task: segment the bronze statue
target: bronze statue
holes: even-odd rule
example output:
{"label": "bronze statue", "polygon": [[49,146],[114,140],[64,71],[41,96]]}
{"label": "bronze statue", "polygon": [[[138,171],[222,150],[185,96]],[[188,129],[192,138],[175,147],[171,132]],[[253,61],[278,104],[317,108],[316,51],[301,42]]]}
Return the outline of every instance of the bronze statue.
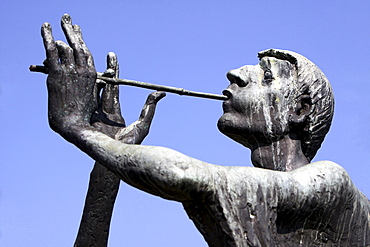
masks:
{"label": "bronze statue", "polygon": [[[354,186],[345,170],[335,163],[328,161],[310,163],[320,146],[330,126],[333,114],[333,97],[330,85],[324,74],[309,60],[293,52],[272,49],[259,53],[260,63],[254,66],[245,66],[226,74],[231,83],[223,93],[228,99],[223,102],[224,113],[218,121],[218,127],[222,133],[252,150],[252,163],[259,168],[243,167],[226,167],[205,163],[167,148],[125,144],[111,137],[93,124],[96,114],[101,112],[102,107],[93,59],[82,38],[80,27],[72,24],[69,15],[63,15],[62,27],[69,45],[53,39],[50,24],[46,23],[41,28],[47,57],[49,106],[49,124],[52,129],[112,172],[121,180],[144,191],[167,199],[181,202],[189,216],[210,246],[370,246],[370,204],[367,198]],[[157,93],[156,102],[162,97],[163,93]],[[114,91],[113,96],[118,98],[118,91]]]}

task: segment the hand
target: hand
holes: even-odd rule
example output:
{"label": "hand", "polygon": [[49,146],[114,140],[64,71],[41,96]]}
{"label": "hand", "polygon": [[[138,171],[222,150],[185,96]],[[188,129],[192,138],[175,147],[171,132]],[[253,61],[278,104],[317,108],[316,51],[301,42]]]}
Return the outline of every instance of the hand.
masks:
{"label": "hand", "polygon": [[[108,237],[110,222],[115,201],[119,187],[120,179],[113,173],[99,163],[95,163],[94,167],[90,175],[89,189],[87,194],[82,218],[77,238],[74,245],[75,247],[82,246],[107,246]],[[92,118],[92,125],[101,132],[124,143],[139,144],[145,138],[149,131],[149,127],[154,114],[155,106],[159,99],[164,96],[164,92],[157,92],[150,94],[144,107],[139,120],[125,128],[124,120],[121,114],[119,99],[119,85],[107,84],[103,81],[98,80],[99,90],[103,90],[101,96],[98,100],[98,108]],[[112,52],[107,55],[107,68],[102,76],[109,77],[118,78],[119,74],[119,67],[116,55]]]}
{"label": "hand", "polygon": [[[98,108],[94,113],[91,120],[91,124],[97,129],[101,132],[111,137],[111,138],[115,138],[115,136],[120,130],[126,126],[124,119],[121,114],[119,99],[119,86],[117,85],[108,84],[101,80],[97,80],[98,90]],[[116,55],[111,51],[107,56],[107,69],[102,75],[106,77],[117,78],[119,77],[119,67]],[[100,95],[100,90],[103,92]]]}
{"label": "hand", "polygon": [[70,16],[66,14],[62,16],[61,25],[68,42],[69,46],[61,41],[54,41],[50,24],[45,22],[42,27],[42,36],[47,58],[45,63],[49,71],[49,75],[47,79],[48,97],[48,102],[49,106],[48,113],[50,127],[55,131],[63,135],[67,131],[70,125],[79,125],[86,126],[90,125],[90,120],[93,113],[97,107],[97,96],[95,83],[96,79],[96,72],[92,56],[83,40],[80,28],[76,25],[72,25]]}
{"label": "hand", "polygon": [[[103,89],[101,96],[98,100],[98,108],[92,118],[92,125],[101,132],[124,143],[131,144],[140,144],[147,135],[154,115],[157,102],[165,96],[165,92],[154,92],[149,94],[141,112],[139,119],[125,128],[125,123],[121,113],[119,101],[119,85],[106,84],[103,80],[97,84],[101,85],[99,89]],[[107,68],[103,75],[103,76],[108,77],[118,78],[119,74],[119,67],[116,55],[112,52],[110,52],[107,57]]]}

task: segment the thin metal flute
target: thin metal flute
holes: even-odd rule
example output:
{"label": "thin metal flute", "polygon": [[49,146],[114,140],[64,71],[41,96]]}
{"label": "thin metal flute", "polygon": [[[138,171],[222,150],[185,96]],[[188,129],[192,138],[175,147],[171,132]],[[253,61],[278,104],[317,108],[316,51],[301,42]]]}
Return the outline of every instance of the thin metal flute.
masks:
{"label": "thin metal flute", "polygon": [[[228,98],[227,96],[215,94],[199,92],[187,90],[170,86],[159,85],[150,83],[142,82],[133,80],[104,77],[100,75],[102,73],[98,73],[97,78],[106,82],[106,83],[118,85],[128,85],[133,86],[160,91],[164,91],[181,95],[197,97],[204,98],[220,100],[227,100]],[[48,74],[48,70],[45,66],[37,65],[31,65],[29,68],[30,71],[35,72],[39,72],[43,73]]]}

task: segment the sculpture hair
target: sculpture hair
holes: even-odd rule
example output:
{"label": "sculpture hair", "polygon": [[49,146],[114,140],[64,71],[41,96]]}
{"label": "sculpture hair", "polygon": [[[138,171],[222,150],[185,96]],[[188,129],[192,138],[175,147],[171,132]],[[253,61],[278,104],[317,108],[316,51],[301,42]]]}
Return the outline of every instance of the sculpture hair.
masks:
{"label": "sculpture hair", "polygon": [[334,112],[334,98],[331,86],[328,80],[321,70],[312,62],[303,56],[291,51],[272,49],[271,49],[257,53],[259,58],[268,57],[275,57],[275,58],[288,61],[295,66],[297,73],[297,98],[301,95],[308,94],[311,101],[311,110],[308,116],[305,128],[304,135],[302,135],[301,142],[302,151],[309,161],[313,159],[321,145],[331,125]]}

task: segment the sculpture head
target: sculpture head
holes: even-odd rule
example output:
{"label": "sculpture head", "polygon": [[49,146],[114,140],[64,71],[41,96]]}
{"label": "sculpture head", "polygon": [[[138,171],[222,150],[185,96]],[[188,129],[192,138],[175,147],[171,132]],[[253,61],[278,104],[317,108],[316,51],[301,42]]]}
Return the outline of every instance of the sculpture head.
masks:
{"label": "sculpture head", "polygon": [[330,84],[326,77],[318,67],[306,58],[296,53],[283,50],[270,49],[259,53],[260,64],[254,66],[248,65],[228,72],[227,76],[230,82],[229,86],[223,93],[230,98],[223,105],[224,113],[218,121],[219,130],[226,135],[234,140],[251,149],[271,144],[287,137],[300,142],[300,147],[307,160],[311,161],[320,147],[330,127],[334,108],[334,100]]}

